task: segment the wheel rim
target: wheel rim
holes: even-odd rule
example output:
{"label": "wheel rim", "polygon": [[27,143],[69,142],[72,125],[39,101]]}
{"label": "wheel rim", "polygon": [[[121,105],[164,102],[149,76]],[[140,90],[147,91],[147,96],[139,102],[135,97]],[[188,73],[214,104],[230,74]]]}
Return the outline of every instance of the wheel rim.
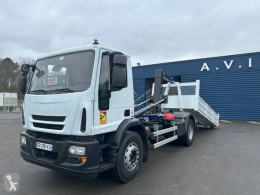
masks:
{"label": "wheel rim", "polygon": [[192,126],[193,125],[190,125],[188,130],[188,134],[189,140],[192,140],[193,138],[194,130]]}
{"label": "wheel rim", "polygon": [[131,143],[127,146],[127,147],[125,151],[124,160],[124,165],[127,171],[133,171],[136,167],[138,165],[139,159],[139,148],[137,144],[133,142]]}

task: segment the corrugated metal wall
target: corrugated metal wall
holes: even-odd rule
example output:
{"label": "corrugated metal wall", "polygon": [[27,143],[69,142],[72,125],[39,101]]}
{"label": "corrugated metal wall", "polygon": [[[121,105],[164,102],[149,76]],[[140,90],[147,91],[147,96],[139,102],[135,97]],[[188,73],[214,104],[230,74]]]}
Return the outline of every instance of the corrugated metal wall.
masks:
{"label": "corrugated metal wall", "polygon": [[[182,82],[193,82],[199,79],[201,82],[200,95],[216,112],[220,113],[221,119],[232,120],[253,120],[260,121],[260,52],[256,53],[244,54],[211,58],[168,63],[145,66],[133,68],[134,86],[137,100],[136,103],[138,103],[145,100],[145,79],[154,77],[154,71],[159,68],[163,69],[171,76],[181,75]],[[201,68],[205,61],[210,69],[210,71],[201,71]],[[228,70],[223,62],[225,61],[228,65],[233,60],[232,67]],[[249,58],[252,58],[252,67],[249,67]]]}
{"label": "corrugated metal wall", "polygon": [[200,91],[200,95],[216,112],[220,114],[221,119],[234,120],[260,120],[260,71],[256,71],[252,72],[233,72],[216,74],[198,75],[186,75],[182,76],[183,82],[190,82],[199,79],[201,84]]}
{"label": "corrugated metal wall", "polygon": [[144,101],[145,101],[146,96],[145,91],[145,79],[134,79],[134,92],[135,104],[138,104]]}

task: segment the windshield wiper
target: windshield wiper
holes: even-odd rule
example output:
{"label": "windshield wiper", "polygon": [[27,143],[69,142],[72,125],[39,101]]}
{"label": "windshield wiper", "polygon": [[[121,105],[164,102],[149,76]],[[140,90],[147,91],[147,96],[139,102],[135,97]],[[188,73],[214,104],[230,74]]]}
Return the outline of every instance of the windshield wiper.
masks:
{"label": "windshield wiper", "polygon": [[67,93],[71,93],[75,91],[69,88],[60,88],[62,89],[57,89],[49,91],[47,92],[56,92]]}
{"label": "windshield wiper", "polygon": [[41,90],[34,90],[29,92],[31,93],[44,94],[48,93],[47,92],[46,90],[39,89]]}

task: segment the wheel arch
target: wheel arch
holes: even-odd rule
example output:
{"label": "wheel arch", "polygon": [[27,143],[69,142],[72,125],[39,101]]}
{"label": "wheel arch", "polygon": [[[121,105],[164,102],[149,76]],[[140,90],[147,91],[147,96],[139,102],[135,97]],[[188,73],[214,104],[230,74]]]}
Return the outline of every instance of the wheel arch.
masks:
{"label": "wheel arch", "polygon": [[135,132],[139,134],[142,140],[143,144],[144,151],[143,152],[143,162],[147,162],[148,160],[148,138],[147,133],[142,125],[137,125],[139,126],[134,126],[129,128],[128,131],[132,131]]}
{"label": "wheel arch", "polygon": [[143,125],[141,125],[139,120],[135,118],[130,118],[132,119],[125,119],[119,126],[116,131],[108,134],[104,137],[104,142],[107,143],[111,144],[112,147],[118,150],[121,144],[121,143],[127,132],[127,131],[131,131],[135,132],[139,134],[142,140],[144,148],[143,162],[147,162],[148,158],[148,138],[147,133]]}
{"label": "wheel arch", "polygon": [[184,119],[183,121],[185,125],[185,128],[187,128],[188,122],[190,118],[194,123],[195,128],[197,125],[197,121],[196,119],[191,113],[187,112],[175,112],[174,115],[175,117],[179,119],[179,120]]}
{"label": "wheel arch", "polygon": [[197,122],[195,118],[191,113],[189,116],[189,120],[190,119],[193,121],[195,129],[196,127],[197,129]]}

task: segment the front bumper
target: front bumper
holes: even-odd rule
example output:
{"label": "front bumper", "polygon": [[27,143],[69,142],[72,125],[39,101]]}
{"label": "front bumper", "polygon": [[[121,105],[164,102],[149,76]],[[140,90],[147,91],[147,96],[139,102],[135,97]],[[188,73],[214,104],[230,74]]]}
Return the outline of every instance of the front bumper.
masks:
{"label": "front bumper", "polygon": [[[49,168],[62,171],[68,174],[74,175],[88,179],[93,179],[97,177],[99,172],[99,166],[100,158],[99,154],[100,149],[100,145],[98,141],[92,137],[83,137],[67,136],[46,134],[42,133],[40,134],[31,131],[21,132],[21,136],[26,136],[26,145],[21,145],[20,149],[21,155],[25,161],[38,165]],[[72,155],[68,153],[68,149],[70,145],[73,145],[86,147],[86,154],[83,156],[87,157],[87,162],[81,163],[80,156]],[[35,142],[40,142],[54,145],[53,146],[53,151],[47,151],[35,148]]]}

